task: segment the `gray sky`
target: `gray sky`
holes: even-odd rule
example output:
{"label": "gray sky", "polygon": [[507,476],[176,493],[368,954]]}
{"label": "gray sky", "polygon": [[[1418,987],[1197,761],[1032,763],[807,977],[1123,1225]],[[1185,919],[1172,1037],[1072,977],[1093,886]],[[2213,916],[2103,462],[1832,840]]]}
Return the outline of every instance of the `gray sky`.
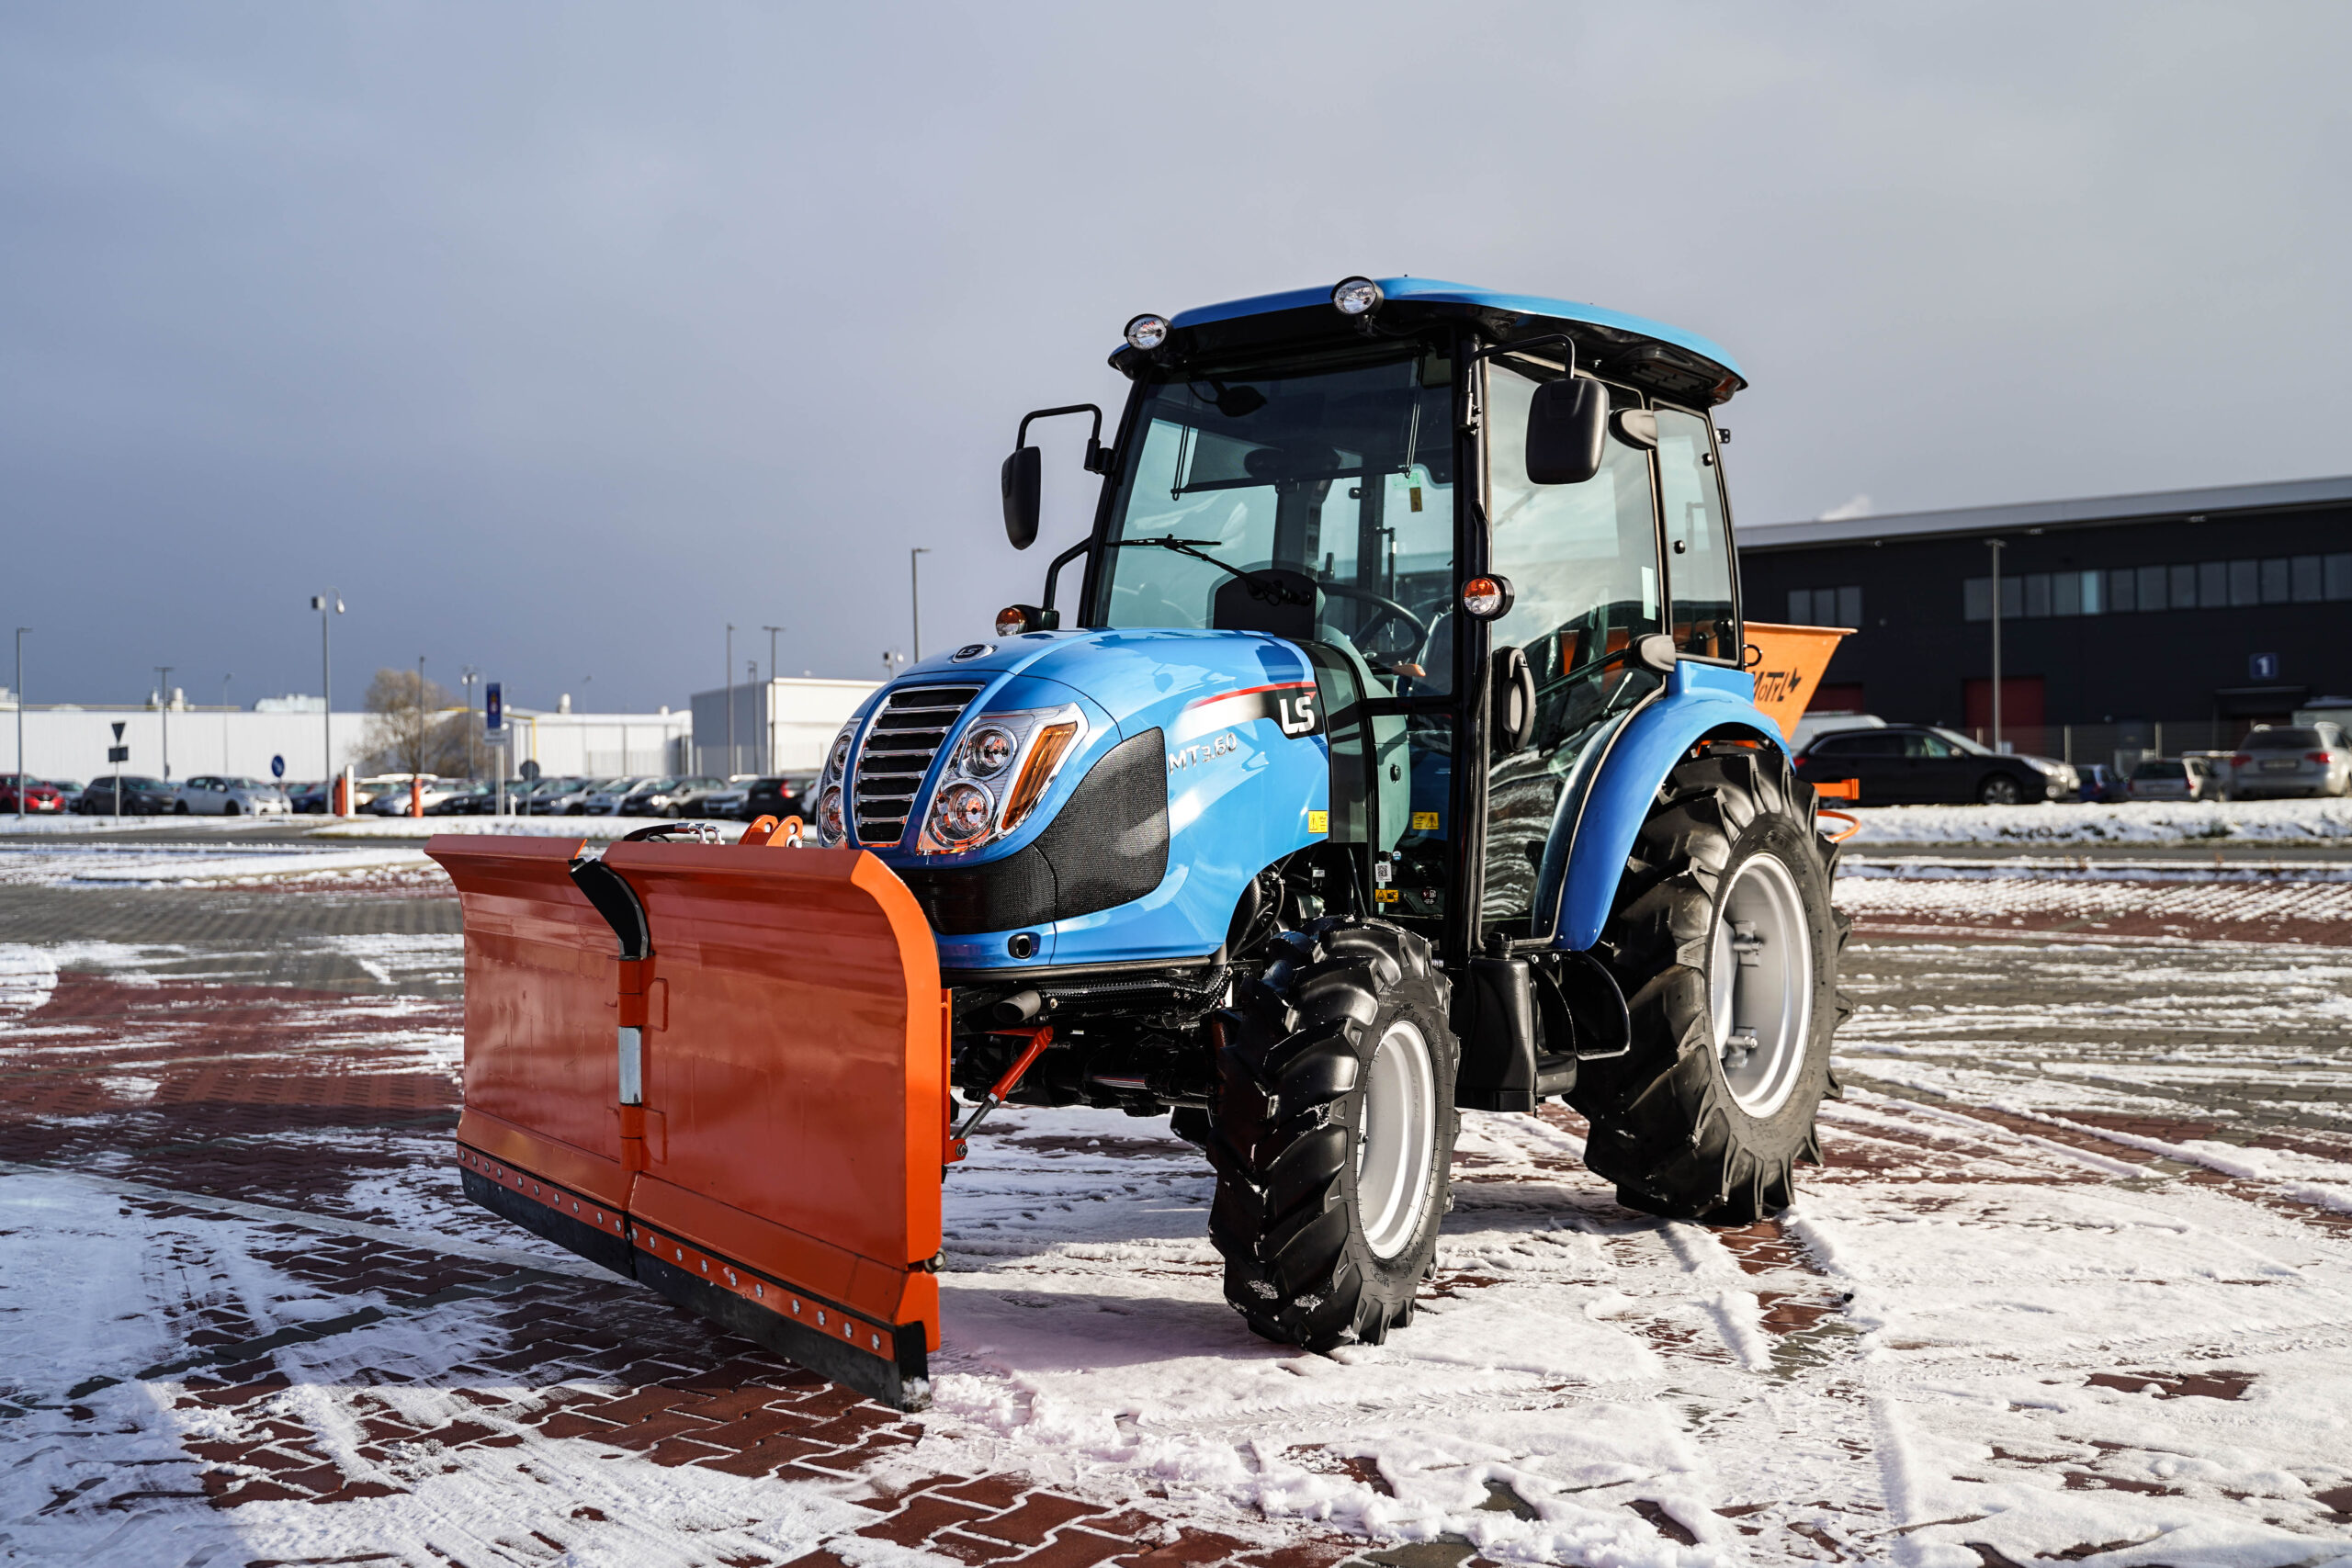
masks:
{"label": "gray sky", "polygon": [[926,544],[925,643],[934,650],[980,633],[1089,516],[1072,427],[1049,434],[1046,534],[1026,557],[1002,541],[994,471],[1024,410],[1124,393],[1103,359],[1127,316],[1365,273],[1433,276],[1585,299],[1678,322],[1726,344],[1754,384],[1726,410],[1735,505],[1749,524],[1815,515],[1866,494],[1878,512],[2347,471],[2346,254],[2352,235],[2352,10],[2334,5],[1188,6],[60,6],[6,0],[0,43],[0,615],[30,626],[28,685],[35,700],[137,701],[166,661],[195,701],[318,688],[318,627],[306,596],[338,585],[337,695],[354,698],[379,664],[478,665],[521,704],[652,706],[719,683],[729,619],[739,669],[779,622],[784,671],[878,676],[882,649],[908,642],[907,548]]}

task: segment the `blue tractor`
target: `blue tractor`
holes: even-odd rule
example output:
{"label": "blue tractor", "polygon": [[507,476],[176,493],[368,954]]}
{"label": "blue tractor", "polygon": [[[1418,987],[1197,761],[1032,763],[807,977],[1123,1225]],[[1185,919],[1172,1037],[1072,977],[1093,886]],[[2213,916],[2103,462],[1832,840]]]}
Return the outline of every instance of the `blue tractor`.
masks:
{"label": "blue tractor", "polygon": [[1039,533],[1042,418],[1091,415],[1084,467],[1102,479],[1090,535],[1050,562],[1039,603],[1006,608],[994,634],[900,672],[838,734],[813,799],[819,843],[870,851],[910,889],[935,935],[941,982],[952,989],[952,1080],[965,1098],[1166,1115],[1216,1170],[1211,1226],[1231,1303],[1261,1336],[1317,1348],[1378,1341],[1410,1320],[1446,1208],[1458,1108],[1524,1112],[1560,1096],[1590,1122],[1588,1161],[1634,1209],[1713,1224],[1747,1224],[1792,1201],[1793,1165],[1817,1156],[1845,926],[1829,901],[1836,852],[1756,691],[1713,411],[1746,384],[1727,353],[1698,335],[1591,306],[1410,277],[1343,283],[1132,320],[1110,362],[1132,385],[1109,442],[1093,405],[1031,413],[1002,471],[1003,518],[1016,549]]}

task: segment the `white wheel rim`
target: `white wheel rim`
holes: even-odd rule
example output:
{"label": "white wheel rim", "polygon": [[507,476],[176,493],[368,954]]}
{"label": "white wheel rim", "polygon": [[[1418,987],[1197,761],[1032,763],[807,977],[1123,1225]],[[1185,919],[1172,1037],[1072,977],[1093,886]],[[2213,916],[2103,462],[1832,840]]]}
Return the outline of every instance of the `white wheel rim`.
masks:
{"label": "white wheel rim", "polygon": [[1804,1059],[1814,988],[1810,931],[1801,897],[1787,865],[1771,854],[1756,854],[1741,863],[1718,908],[1710,959],[1710,991],[1714,1046],[1735,1101],[1751,1117],[1767,1117],[1779,1111],[1792,1093]]}
{"label": "white wheel rim", "polygon": [[1429,1046],[1419,1030],[1401,1018],[1392,1022],[1376,1050],[1367,1076],[1356,1150],[1358,1205],[1366,1239],[1374,1255],[1385,1260],[1402,1252],[1417,1233],[1430,1183],[1436,1111]]}

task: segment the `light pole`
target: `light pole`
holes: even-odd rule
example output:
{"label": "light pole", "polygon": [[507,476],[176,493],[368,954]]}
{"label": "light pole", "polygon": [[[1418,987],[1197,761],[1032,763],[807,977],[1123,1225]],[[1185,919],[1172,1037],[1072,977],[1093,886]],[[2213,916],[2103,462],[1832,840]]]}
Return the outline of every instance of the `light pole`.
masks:
{"label": "light pole", "polygon": [[417,661],[417,684],[415,690],[416,736],[412,770],[413,787],[424,771],[425,747],[424,671],[426,657],[420,655]]}
{"label": "light pole", "polygon": [[224,775],[232,772],[229,760],[230,750],[229,694],[230,683],[233,677],[232,672],[224,673],[221,681],[223,751],[222,756],[222,772]]}
{"label": "light pole", "polygon": [[775,626],[763,626],[771,637],[771,652],[769,665],[769,689],[763,694],[763,773],[774,773],[773,742],[773,704],[774,700],[773,686],[776,672],[776,636],[786,627]]}
{"label": "light pole", "polygon": [[461,671],[461,682],[465,689],[468,718],[467,728],[467,776],[469,781],[475,777],[475,767],[473,688],[479,677],[479,671],[472,666],[462,666]]}
{"label": "light pole", "polygon": [[159,676],[158,700],[161,743],[162,776],[167,784],[171,777],[168,757],[168,717],[171,697],[168,677],[174,666],[155,666]]}
{"label": "light pole", "polygon": [[16,807],[20,823],[25,815],[24,716],[26,700],[22,679],[22,638],[33,628],[18,627],[16,631]]}
{"label": "light pole", "polygon": [[322,804],[322,812],[333,813],[334,789],[332,742],[331,615],[344,613],[345,606],[336,591],[331,587],[326,594],[311,596],[311,608],[322,614],[322,775],[326,781],[326,796]]}
{"label": "light pole", "polygon": [[921,660],[920,643],[919,556],[932,552],[929,547],[912,547],[910,552],[910,604],[912,631],[911,647],[912,650],[911,662]]}
{"label": "light pole", "polygon": [[732,623],[726,624],[725,646],[727,735],[727,761],[723,775],[731,779],[736,770],[735,715],[733,704],[733,671],[731,647]]}
{"label": "light pole", "polygon": [[1996,537],[1987,540],[1992,563],[1991,601],[1991,731],[1992,748],[1997,753],[2001,749],[2003,721],[2002,663],[2002,627],[2003,581],[2001,569],[2001,553],[2006,541]]}

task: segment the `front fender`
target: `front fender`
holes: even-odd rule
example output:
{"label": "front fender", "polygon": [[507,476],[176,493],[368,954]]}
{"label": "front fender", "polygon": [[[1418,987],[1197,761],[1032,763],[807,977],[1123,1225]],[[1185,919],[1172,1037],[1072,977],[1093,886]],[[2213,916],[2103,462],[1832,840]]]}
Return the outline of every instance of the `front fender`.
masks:
{"label": "front fender", "polygon": [[1664,695],[1634,712],[1603,745],[1597,761],[1565,795],[1546,860],[1544,884],[1559,889],[1553,945],[1580,951],[1592,947],[1601,932],[1640,829],[1669,772],[1699,739],[1713,734],[1768,741],[1788,751],[1779,729],[1754,704],[1752,677],[1740,671],[1686,660],[1669,672]]}

